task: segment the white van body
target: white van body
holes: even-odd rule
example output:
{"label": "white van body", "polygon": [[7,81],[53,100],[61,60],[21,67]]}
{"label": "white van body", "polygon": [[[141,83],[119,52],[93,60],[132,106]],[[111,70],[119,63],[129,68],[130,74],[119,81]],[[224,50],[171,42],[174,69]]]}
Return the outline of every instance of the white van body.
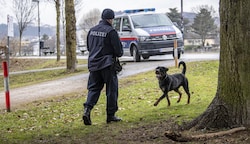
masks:
{"label": "white van body", "polygon": [[149,59],[150,56],[158,55],[173,54],[174,52],[174,41],[177,41],[177,45],[178,57],[179,59],[183,50],[183,37],[182,33],[173,23],[168,17],[165,13],[159,13],[155,12],[155,9],[140,9],[138,10],[127,10],[123,12],[117,13],[113,23],[113,27],[117,30],[124,49],[124,56],[133,56],[135,62],[141,61],[141,57],[144,59]]}

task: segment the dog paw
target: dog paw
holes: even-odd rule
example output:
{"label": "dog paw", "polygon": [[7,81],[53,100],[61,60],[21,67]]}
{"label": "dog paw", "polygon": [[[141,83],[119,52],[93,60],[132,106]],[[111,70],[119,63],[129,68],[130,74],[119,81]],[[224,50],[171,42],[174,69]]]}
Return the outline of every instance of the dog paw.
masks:
{"label": "dog paw", "polygon": [[159,104],[155,103],[154,102],[154,106],[157,106]]}

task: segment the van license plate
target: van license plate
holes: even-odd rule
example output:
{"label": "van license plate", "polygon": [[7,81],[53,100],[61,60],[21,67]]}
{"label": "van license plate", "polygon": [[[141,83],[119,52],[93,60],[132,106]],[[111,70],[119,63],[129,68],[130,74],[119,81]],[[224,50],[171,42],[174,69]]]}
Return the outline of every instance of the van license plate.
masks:
{"label": "van license plate", "polygon": [[171,48],[162,48],[161,47],[160,52],[168,52],[172,50]]}

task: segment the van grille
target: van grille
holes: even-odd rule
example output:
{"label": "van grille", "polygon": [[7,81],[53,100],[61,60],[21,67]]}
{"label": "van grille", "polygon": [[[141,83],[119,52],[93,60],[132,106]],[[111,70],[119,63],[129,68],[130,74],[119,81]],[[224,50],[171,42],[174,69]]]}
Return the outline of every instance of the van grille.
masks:
{"label": "van grille", "polygon": [[165,35],[151,36],[150,35],[149,40],[154,41],[160,41],[171,40],[176,39],[176,34],[171,34],[169,35]]}

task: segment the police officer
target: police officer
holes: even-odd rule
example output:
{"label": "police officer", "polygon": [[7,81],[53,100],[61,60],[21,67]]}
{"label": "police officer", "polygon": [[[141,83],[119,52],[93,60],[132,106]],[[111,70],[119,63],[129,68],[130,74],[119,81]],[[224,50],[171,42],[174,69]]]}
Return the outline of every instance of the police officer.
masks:
{"label": "police officer", "polygon": [[121,119],[115,116],[116,111],[117,113],[118,107],[117,101],[118,99],[118,80],[116,71],[112,67],[114,62],[114,58],[123,56],[123,51],[121,43],[118,34],[112,26],[113,20],[115,15],[113,10],[109,9],[104,9],[101,16],[102,19],[99,24],[90,29],[87,36],[87,48],[89,52],[88,63],[88,68],[90,73],[89,75],[88,84],[87,89],[88,87],[88,93],[86,102],[84,104],[84,109],[83,120],[85,125],[92,125],[90,116],[91,110],[98,101],[101,91],[106,83],[106,94],[107,102],[106,107],[107,119],[106,123],[122,121]]}

